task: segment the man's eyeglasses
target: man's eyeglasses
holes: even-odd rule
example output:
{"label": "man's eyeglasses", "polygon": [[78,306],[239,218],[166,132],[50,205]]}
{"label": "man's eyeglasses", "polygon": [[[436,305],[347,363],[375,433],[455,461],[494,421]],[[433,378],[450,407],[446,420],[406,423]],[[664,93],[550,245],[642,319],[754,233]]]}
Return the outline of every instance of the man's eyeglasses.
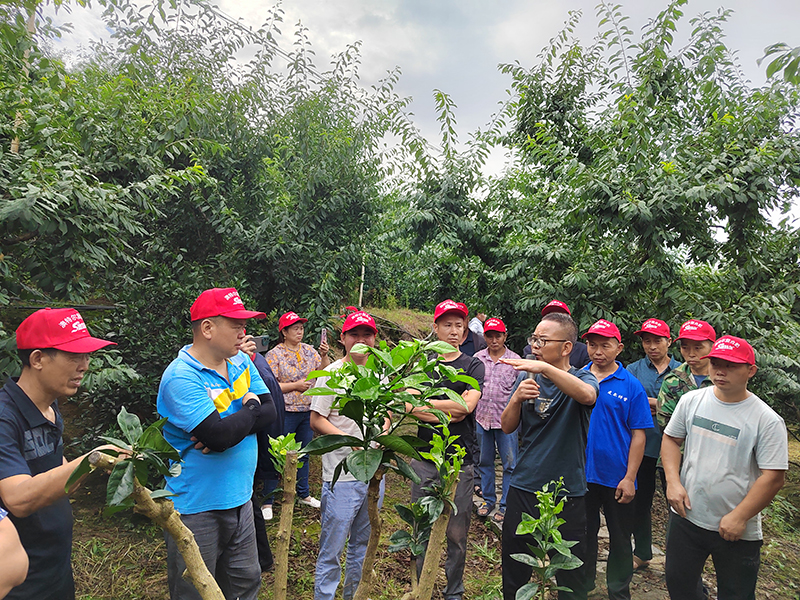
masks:
{"label": "man's eyeglasses", "polygon": [[535,336],[531,336],[528,340],[532,347],[539,348],[544,347],[549,342],[565,342],[569,340],[564,339],[548,339]]}

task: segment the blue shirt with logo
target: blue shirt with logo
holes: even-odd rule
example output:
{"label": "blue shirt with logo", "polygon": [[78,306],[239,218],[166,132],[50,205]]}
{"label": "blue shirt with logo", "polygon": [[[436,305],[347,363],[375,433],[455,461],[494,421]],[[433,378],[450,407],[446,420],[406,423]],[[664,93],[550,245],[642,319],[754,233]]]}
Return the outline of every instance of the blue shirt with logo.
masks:
{"label": "blue shirt with logo", "polygon": [[195,443],[191,439],[191,432],[215,410],[224,418],[242,409],[242,398],[249,392],[259,395],[269,392],[249,357],[242,352],[228,359],[228,380],[214,370],[204,366],[187,351],[192,345],[186,345],[162,375],[157,400],[157,409],[160,416],[169,418],[163,429],[164,438],[177,449],[183,460],[180,476],[167,478],[167,489],[176,495],[173,499],[176,510],[182,514],[193,514],[213,510],[224,510],[241,506],[251,498],[258,453],[256,435],[251,433],[238,444],[222,452],[204,453],[194,448]]}
{"label": "blue shirt with logo", "polygon": [[[615,489],[626,474],[633,429],[646,429],[654,427],[647,395],[642,384],[617,361],[617,370],[600,382],[598,398],[591,416],[588,434],[586,454],[586,481]],[[590,370],[592,362],[584,368]]]}
{"label": "blue shirt with logo", "polygon": [[[657,398],[664,379],[669,372],[682,364],[670,356],[670,363],[665,370],[660,373],[652,362],[649,357],[645,357],[632,363],[627,366],[627,370],[642,383],[648,398]],[[657,422],[654,419],[654,426],[646,431],[646,444],[644,456],[656,458],[660,455],[661,437],[661,432]]]}

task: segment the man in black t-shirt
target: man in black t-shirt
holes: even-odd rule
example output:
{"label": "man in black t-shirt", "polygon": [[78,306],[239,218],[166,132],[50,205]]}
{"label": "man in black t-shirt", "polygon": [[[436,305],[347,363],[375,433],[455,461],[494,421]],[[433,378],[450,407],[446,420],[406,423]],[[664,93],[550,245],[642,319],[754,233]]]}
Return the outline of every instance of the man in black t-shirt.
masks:
{"label": "man in black t-shirt", "polygon": [[[533,334],[532,349],[535,360],[500,359],[521,372],[509,402],[501,417],[501,428],[507,434],[519,428],[520,450],[508,493],[502,540],[503,600],[514,600],[518,590],[530,581],[532,568],[512,558],[515,553],[529,554],[527,544],[534,544],[533,535],[519,536],[515,532],[524,512],[538,518],[538,501],[535,494],[551,481],[556,481],[563,476],[567,501],[560,517],[567,521],[560,530],[564,539],[578,542],[571,550],[581,560],[585,555],[587,518],[584,498],[586,493],[585,456],[590,413],[596,401],[599,385],[591,371],[579,370],[569,364],[570,353],[577,337],[577,327],[570,316],[562,312],[553,312],[545,315]],[[559,592],[559,599],[585,599],[588,593],[584,566],[574,570],[560,570],[556,576],[559,586],[569,587],[573,592]]]}
{"label": "man in black t-shirt", "polygon": [[[461,600],[464,592],[463,575],[467,546],[467,537],[472,509],[473,472],[477,449],[474,411],[480,398],[480,392],[464,383],[439,380],[436,387],[451,389],[463,397],[466,407],[446,398],[432,400],[431,404],[436,408],[450,414],[451,420],[449,426],[450,434],[459,436],[457,443],[466,449],[455,498],[457,513],[451,516],[447,529],[447,557],[445,565],[447,584],[443,594],[444,600]],[[434,315],[434,332],[438,339],[448,343],[457,349],[463,337],[467,324],[467,310],[463,304],[447,300],[437,305]],[[443,355],[444,364],[460,370],[478,381],[479,386],[483,386],[484,366],[480,360],[457,351]],[[424,489],[438,480],[438,471],[431,461],[413,460],[411,466],[421,478],[420,484],[412,484],[412,502],[426,495]],[[438,424],[438,418],[423,409],[415,409],[414,413],[421,421]],[[428,442],[433,438],[434,430],[420,425],[417,437]],[[416,566],[420,575],[423,561],[418,559]]]}

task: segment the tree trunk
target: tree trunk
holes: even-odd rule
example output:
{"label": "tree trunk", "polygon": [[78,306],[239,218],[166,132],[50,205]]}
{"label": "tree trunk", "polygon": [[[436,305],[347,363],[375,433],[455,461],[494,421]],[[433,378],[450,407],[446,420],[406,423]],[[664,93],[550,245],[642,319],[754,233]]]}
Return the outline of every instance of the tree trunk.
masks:
{"label": "tree trunk", "polygon": [[[135,503],[134,511],[146,516],[167,531],[175,541],[179,551],[183,557],[186,567],[183,577],[189,580],[195,586],[203,600],[226,600],[217,583],[209,571],[204,561],[191,531],[182,522],[179,515],[175,509],[172,501],[166,498],[152,499],[149,490],[143,486],[135,478],[133,496]],[[93,467],[111,469],[119,460],[95,450],[89,457],[89,462]]]}
{"label": "tree trunk", "polygon": [[365,557],[363,562],[360,583],[352,600],[367,600],[373,586],[374,574],[374,565],[382,527],[382,519],[379,511],[380,485],[386,469],[381,466],[369,482],[367,501],[368,512],[371,529]]}
{"label": "tree trunk", "polygon": [[275,564],[274,591],[274,600],[286,600],[288,585],[288,559],[296,491],[295,489],[297,476],[298,460],[298,455],[296,451],[288,451],[286,457],[286,461],[283,473],[283,498],[279,528],[276,538],[276,547],[274,555]]}
{"label": "tree trunk", "polygon": [[[18,154],[20,149],[20,141],[18,131],[21,127],[23,123],[23,117],[22,112],[18,110],[15,117],[15,123],[14,128],[15,136],[12,140],[10,149],[11,153]],[[36,30],[35,23],[36,10],[34,7],[29,13],[26,25],[32,40]],[[23,63],[23,72],[27,80],[29,76],[29,57],[30,53],[29,49],[24,50]]]}
{"label": "tree trunk", "polygon": [[[445,539],[447,526],[452,512],[452,508],[449,502],[445,502],[443,511],[432,527],[420,577],[415,600],[431,600],[438,572]],[[453,502],[458,485],[458,481],[456,481],[449,495],[449,500]]]}

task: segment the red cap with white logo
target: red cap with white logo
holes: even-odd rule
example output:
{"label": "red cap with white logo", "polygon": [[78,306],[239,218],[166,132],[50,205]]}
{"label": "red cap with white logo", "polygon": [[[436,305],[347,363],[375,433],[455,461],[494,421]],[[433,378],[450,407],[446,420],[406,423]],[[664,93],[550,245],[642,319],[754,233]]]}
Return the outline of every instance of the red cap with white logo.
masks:
{"label": "red cap with white logo", "polygon": [[565,303],[554,299],[547,304],[541,311],[541,315],[544,316],[549,313],[554,312],[560,312],[568,314],[566,315],[571,315],[570,309],[568,307]]}
{"label": "red cap with white logo", "polygon": [[279,331],[296,323],[306,323],[309,319],[302,318],[294,312],[290,310],[290,312],[285,313],[280,317],[278,327]]}
{"label": "red cap with white logo", "polygon": [[449,312],[456,312],[465,319],[468,315],[468,311],[466,305],[462,303],[457,303],[450,299],[447,299],[436,306],[434,314],[434,322],[438,320],[440,317]]}
{"label": "red cap with white logo", "polygon": [[681,326],[677,340],[689,340],[702,341],[706,340],[714,342],[716,339],[716,332],[710,324],[704,321],[695,319],[690,319]]}
{"label": "red cap with white logo", "polygon": [[710,353],[702,358],[717,358],[736,363],[741,363],[751,365],[755,365],[755,355],[752,346],[744,339],[728,335],[725,335],[715,342]]}
{"label": "red cap with white logo", "polygon": [[651,334],[655,336],[669,338],[671,337],[670,329],[666,322],[658,319],[651,318],[651,319],[646,320],[638,331],[634,332],[635,335]]}
{"label": "red cap with white logo", "polygon": [[604,319],[600,319],[592,325],[586,333],[582,335],[582,339],[589,335],[594,334],[604,337],[615,338],[621,342],[621,335],[618,327],[614,324]]}
{"label": "red cap with white logo", "polygon": [[484,323],[484,332],[495,331],[495,332],[506,333],[507,331],[506,327],[504,323],[501,319],[497,318],[488,318]]}
{"label": "red cap with white logo", "polygon": [[47,308],[37,311],[25,319],[16,330],[16,336],[17,348],[21,350],[45,349],[52,348],[73,353],[89,353],[109,345],[117,345],[113,342],[91,337],[81,315],[76,309],[70,308],[55,309]]}
{"label": "red cap with white logo", "polygon": [[246,310],[236,288],[212,288],[202,292],[191,306],[190,311],[191,321],[195,321],[218,316],[222,316],[234,319],[244,319],[255,318],[262,319],[266,317],[266,313]]}
{"label": "red cap with white logo", "polygon": [[348,314],[342,327],[342,334],[359,326],[365,326],[369,328],[377,334],[377,326],[372,316],[363,311],[359,311]]}

